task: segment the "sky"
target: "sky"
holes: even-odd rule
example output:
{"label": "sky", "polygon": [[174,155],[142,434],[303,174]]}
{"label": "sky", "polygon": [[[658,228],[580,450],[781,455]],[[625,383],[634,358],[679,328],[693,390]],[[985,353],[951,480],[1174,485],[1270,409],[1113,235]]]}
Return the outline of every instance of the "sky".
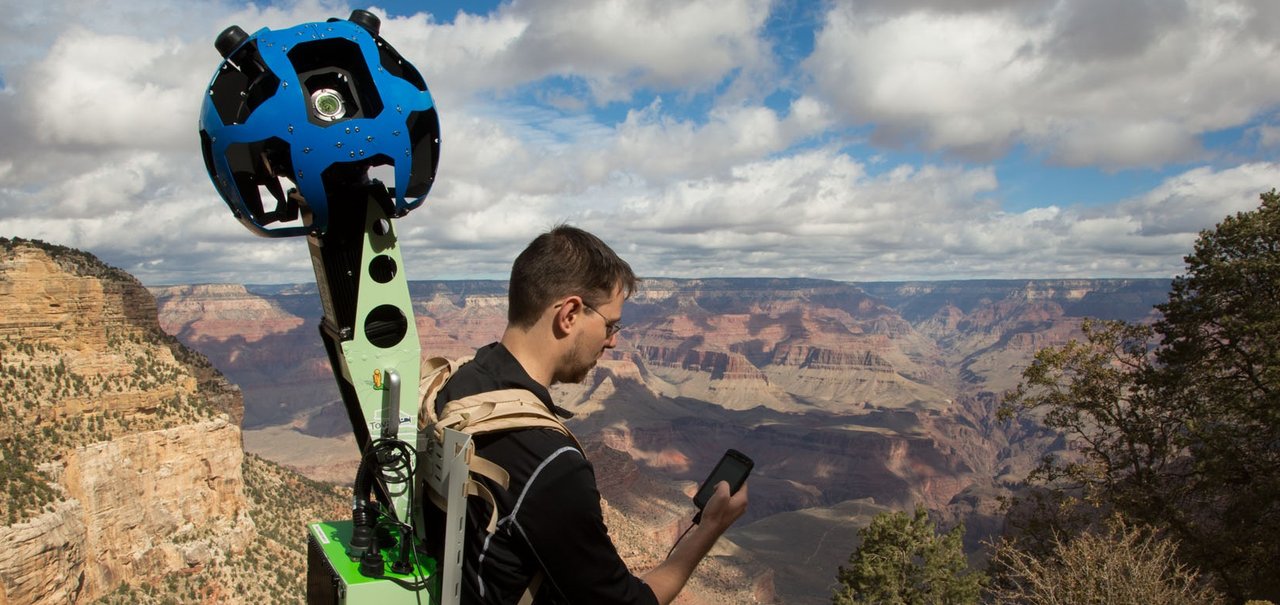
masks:
{"label": "sky", "polygon": [[1199,232],[1229,215],[1258,207],[1260,193],[1280,186],[1280,5],[1276,0],[795,0],[397,0],[365,5],[313,0],[250,3],[215,0],[54,0],[0,4],[0,236],[39,239],[88,251],[151,285],[218,282],[299,283],[315,280],[304,238],[259,238],[237,222],[209,179],[199,145],[200,105],[221,59],[212,42],[226,26],[276,30],[367,9],[382,18],[381,36],[423,74],[439,112],[442,134],[440,168],[426,203],[395,223],[409,279],[505,279],[514,256],[537,234],[563,222],[597,233],[644,277],[810,277],[854,281],[1038,278],[1172,277],[1179,274]]}

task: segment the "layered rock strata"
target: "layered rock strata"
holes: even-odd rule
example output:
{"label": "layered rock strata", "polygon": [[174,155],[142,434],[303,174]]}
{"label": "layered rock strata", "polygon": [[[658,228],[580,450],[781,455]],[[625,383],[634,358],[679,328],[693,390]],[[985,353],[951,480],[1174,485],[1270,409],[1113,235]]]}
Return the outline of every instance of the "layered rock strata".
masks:
{"label": "layered rock strata", "polygon": [[154,299],[135,279],[82,253],[35,242],[0,239],[0,437],[9,469],[2,507],[7,523],[0,531],[0,604],[88,603],[124,585],[151,584],[170,574],[195,571],[212,562],[244,551],[257,536],[244,493],[238,395],[214,370],[159,329]]}

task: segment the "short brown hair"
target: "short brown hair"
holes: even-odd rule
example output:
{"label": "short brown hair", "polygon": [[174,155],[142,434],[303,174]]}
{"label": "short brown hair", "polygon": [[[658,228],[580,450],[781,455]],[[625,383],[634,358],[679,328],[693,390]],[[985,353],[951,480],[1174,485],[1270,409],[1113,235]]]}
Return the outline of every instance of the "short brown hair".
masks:
{"label": "short brown hair", "polygon": [[631,295],[638,281],[628,263],[620,258],[613,250],[595,235],[578,228],[562,224],[534,239],[514,261],[510,278],[508,320],[511,324],[523,327],[533,326],[548,306],[558,299],[575,294],[581,296],[586,304],[594,306],[604,305],[619,287],[625,299]]}

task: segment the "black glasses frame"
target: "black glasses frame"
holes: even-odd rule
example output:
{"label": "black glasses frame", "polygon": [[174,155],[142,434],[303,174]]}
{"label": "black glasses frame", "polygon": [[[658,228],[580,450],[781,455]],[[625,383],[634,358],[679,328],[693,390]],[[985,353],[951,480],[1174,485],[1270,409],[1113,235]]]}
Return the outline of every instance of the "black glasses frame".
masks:
{"label": "black glasses frame", "polygon": [[621,320],[615,321],[610,323],[600,311],[584,301],[581,303],[585,308],[593,312],[602,318],[606,320],[605,326],[606,330],[606,338],[611,338],[619,332],[623,327]]}

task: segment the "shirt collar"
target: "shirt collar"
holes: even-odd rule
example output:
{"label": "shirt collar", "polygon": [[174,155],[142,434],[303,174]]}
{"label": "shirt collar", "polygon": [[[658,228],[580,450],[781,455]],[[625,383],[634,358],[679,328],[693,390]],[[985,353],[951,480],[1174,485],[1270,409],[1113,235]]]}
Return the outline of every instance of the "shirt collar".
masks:
{"label": "shirt collar", "polygon": [[575,414],[556,405],[553,400],[548,389],[531,377],[519,362],[502,343],[496,342],[477,351],[476,360],[493,369],[497,376],[501,377],[505,388],[522,388],[535,394],[546,406],[555,415],[565,419],[572,418]]}

